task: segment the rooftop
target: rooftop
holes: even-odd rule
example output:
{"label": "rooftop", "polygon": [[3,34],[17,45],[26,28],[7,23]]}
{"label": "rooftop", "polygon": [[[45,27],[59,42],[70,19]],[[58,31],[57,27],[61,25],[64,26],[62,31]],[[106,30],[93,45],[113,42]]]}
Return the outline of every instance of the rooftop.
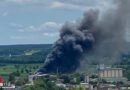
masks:
{"label": "rooftop", "polygon": [[101,78],[109,82],[114,81],[127,81],[127,79],[123,77],[114,77],[110,78]]}
{"label": "rooftop", "polygon": [[122,68],[103,68],[105,69],[100,69],[103,70],[122,70]]}

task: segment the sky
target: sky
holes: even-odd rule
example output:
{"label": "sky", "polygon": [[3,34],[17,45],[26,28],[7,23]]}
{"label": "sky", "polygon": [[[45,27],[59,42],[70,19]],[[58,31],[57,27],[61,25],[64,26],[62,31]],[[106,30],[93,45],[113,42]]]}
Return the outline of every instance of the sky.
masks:
{"label": "sky", "polygon": [[82,18],[84,12],[88,10],[89,9],[99,9],[102,14],[106,9],[112,7],[112,1],[110,0],[0,0],[0,45],[4,45],[21,44],[51,44],[55,42],[59,37],[59,31],[62,26],[66,21],[73,22],[78,19],[81,18]]}

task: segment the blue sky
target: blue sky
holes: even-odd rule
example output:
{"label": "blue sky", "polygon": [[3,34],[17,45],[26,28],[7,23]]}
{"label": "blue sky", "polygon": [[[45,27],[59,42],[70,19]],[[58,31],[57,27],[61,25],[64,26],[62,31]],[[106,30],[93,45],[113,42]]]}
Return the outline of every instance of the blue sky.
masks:
{"label": "blue sky", "polygon": [[108,8],[112,6],[111,1],[105,0],[0,0],[0,45],[20,44],[41,44],[54,43],[59,37],[59,31],[62,25],[67,21],[73,22],[74,21],[79,18],[82,18],[83,13],[89,9],[91,8],[95,9],[99,9],[102,13],[103,12]]}

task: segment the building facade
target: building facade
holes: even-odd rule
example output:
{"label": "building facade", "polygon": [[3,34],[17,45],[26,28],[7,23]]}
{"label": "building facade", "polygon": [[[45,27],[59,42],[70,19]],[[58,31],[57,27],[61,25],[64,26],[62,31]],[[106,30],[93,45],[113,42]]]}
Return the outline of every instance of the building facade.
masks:
{"label": "building facade", "polygon": [[109,68],[107,69],[103,69],[99,71],[99,77],[102,78],[114,78],[114,77],[118,78],[122,78],[123,77],[123,73],[121,68]]}

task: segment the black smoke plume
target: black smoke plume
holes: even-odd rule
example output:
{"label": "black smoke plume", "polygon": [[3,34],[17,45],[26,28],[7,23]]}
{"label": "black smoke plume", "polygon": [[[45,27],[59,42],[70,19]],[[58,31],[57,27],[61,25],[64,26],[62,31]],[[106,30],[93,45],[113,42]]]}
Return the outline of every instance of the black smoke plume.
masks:
{"label": "black smoke plume", "polygon": [[[84,59],[88,58],[87,59],[85,62],[85,63],[92,62],[97,62],[102,63],[103,61],[106,62],[112,62],[113,60],[112,58],[116,57],[122,49],[122,47],[125,42],[125,36],[124,38],[126,32],[125,32],[127,27],[130,14],[130,0],[115,0],[113,6],[113,8],[108,9],[104,14],[100,14],[98,10],[90,10],[85,13],[83,18],[82,19],[78,19],[75,23],[67,22],[63,25],[60,31],[60,38],[55,42],[53,46],[53,50],[48,56],[46,59],[44,66],[38,70],[38,72],[45,73],[68,73],[73,72],[82,64],[80,64],[83,59],[82,57],[86,57]],[[107,59],[105,61],[101,59],[105,57],[108,57],[112,59],[112,61]]]}

